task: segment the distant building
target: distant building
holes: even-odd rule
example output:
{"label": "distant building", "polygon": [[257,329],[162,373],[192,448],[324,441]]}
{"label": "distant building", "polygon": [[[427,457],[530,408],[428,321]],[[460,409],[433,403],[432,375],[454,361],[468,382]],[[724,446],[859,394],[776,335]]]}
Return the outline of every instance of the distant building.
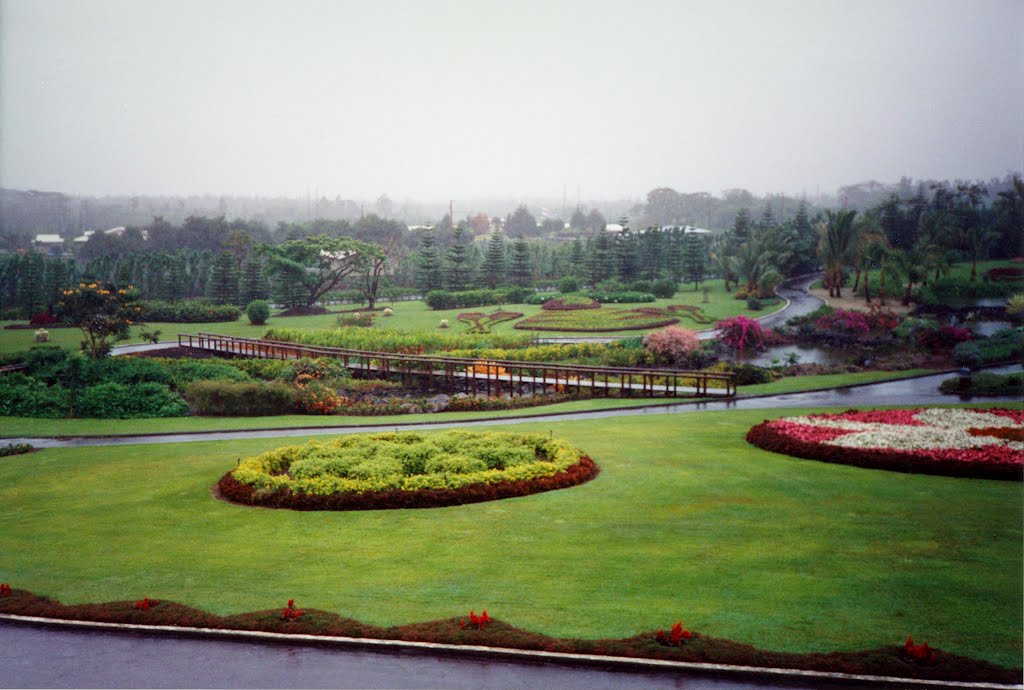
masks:
{"label": "distant building", "polygon": [[64,251],[64,240],[59,234],[37,234],[34,240],[33,245],[38,252],[51,256],[60,256]]}

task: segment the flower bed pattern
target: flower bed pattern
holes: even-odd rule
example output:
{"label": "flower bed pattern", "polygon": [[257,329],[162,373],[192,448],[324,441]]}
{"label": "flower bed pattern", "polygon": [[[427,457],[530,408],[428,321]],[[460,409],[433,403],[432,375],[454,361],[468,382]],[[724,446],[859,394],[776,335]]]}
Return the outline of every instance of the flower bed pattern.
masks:
{"label": "flower bed pattern", "polygon": [[842,414],[824,414],[785,418],[765,422],[752,428],[747,435],[747,442],[766,450],[808,459],[904,472],[1020,481],[1024,476],[1024,443],[1015,439],[1024,427],[1024,410],[920,409],[859,412],[852,410]]}
{"label": "flower bed pattern", "polygon": [[565,442],[540,435],[454,431],[432,436],[409,433],[386,433],[343,436],[330,443],[313,441],[300,446],[285,447],[242,460],[236,469],[222,477],[217,486],[221,498],[237,503],[302,510],[355,510],[440,507],[493,500],[570,487],[593,479],[599,470],[592,460]]}
{"label": "flower bed pattern", "polygon": [[546,311],[519,321],[512,327],[523,330],[542,330],[584,332],[606,332],[649,329],[657,328],[678,323],[679,318],[670,314],[665,310],[653,308],[623,309],[602,308],[570,311]]}

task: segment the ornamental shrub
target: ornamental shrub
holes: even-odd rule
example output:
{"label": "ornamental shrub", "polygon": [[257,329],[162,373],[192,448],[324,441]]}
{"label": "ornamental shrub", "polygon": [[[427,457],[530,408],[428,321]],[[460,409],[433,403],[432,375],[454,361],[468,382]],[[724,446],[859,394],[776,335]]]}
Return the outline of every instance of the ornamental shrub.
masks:
{"label": "ornamental shrub", "polygon": [[765,338],[763,329],[760,323],[748,317],[742,315],[719,321],[716,326],[719,339],[729,347],[741,351],[751,349],[757,350],[763,346]]}
{"label": "ornamental shrub", "polygon": [[128,385],[110,382],[84,388],[77,396],[75,413],[77,417],[100,418],[115,418],[119,419],[186,416],[188,412],[188,406],[179,395],[169,390],[167,386],[159,383],[149,382]]}
{"label": "ornamental shrub", "polygon": [[[1001,375],[990,372],[983,371],[972,375],[969,391],[970,395],[987,396],[1016,396],[1024,398],[1024,372],[1019,372]],[[948,394],[958,394],[961,390],[961,381],[957,376],[943,381],[940,385],[940,392]]]}
{"label": "ornamental shrub", "polygon": [[559,292],[564,293],[573,293],[578,291],[580,287],[579,280],[573,276],[564,276],[558,280],[557,285]]}
{"label": "ornamental shrub", "polygon": [[373,314],[365,312],[357,312],[350,314],[339,315],[336,320],[337,326],[341,328],[350,327],[358,327],[367,328],[373,326]]}
{"label": "ornamental shrub", "polygon": [[283,383],[245,382],[197,381],[185,387],[184,394],[195,414],[214,416],[256,416],[279,415],[292,413],[295,407],[296,391],[292,386]]}
{"label": "ornamental shrub", "polygon": [[258,299],[250,301],[246,308],[246,314],[249,320],[252,325],[264,325],[270,316],[270,308],[268,300]]}
{"label": "ornamental shrub", "polygon": [[587,296],[603,304],[609,304],[647,303],[656,301],[656,297],[650,293],[646,293],[630,291],[604,291],[600,289],[596,289],[586,293]]}
{"label": "ornamental shrub", "polygon": [[652,293],[652,285],[651,281],[645,280],[637,280],[630,283],[628,287],[629,291],[645,293]]}
{"label": "ornamental shrub", "polygon": [[535,292],[527,297],[524,301],[525,304],[534,305],[541,305],[551,300],[560,299],[566,296],[559,292],[541,292],[537,293]]}
{"label": "ornamental shrub", "polygon": [[643,345],[652,355],[655,362],[661,364],[678,365],[684,361],[689,354],[701,347],[701,342],[695,332],[674,326],[669,326],[663,329],[650,333],[643,338]]}
{"label": "ornamental shrub", "polygon": [[973,340],[973,334],[969,329],[948,325],[944,325],[936,329],[919,329],[915,334],[915,339],[918,345],[933,352],[938,352],[954,348],[957,344]]}
{"label": "ornamental shrub", "polygon": [[678,290],[678,285],[674,280],[666,279],[661,279],[654,281],[649,291],[658,298],[666,299],[674,297]]}
{"label": "ornamental shrub", "polygon": [[990,337],[961,343],[955,346],[953,350],[954,361],[959,365],[974,368],[982,365],[1001,362],[1024,360],[1024,327],[1001,330]]}
{"label": "ornamental shrub", "polygon": [[58,386],[51,386],[18,373],[0,376],[0,416],[14,416],[44,418],[63,418],[67,416],[71,399],[67,390]]}
{"label": "ornamental shrub", "polygon": [[814,328],[820,331],[853,335],[858,337],[868,335],[871,331],[871,327],[865,315],[858,311],[836,310],[831,314],[821,317],[815,321]]}
{"label": "ornamental shrub", "polygon": [[241,314],[240,309],[234,305],[222,304],[214,304],[200,300],[191,299],[178,301],[149,300],[137,302],[140,309],[135,320],[150,322],[192,323],[229,322],[238,320]]}

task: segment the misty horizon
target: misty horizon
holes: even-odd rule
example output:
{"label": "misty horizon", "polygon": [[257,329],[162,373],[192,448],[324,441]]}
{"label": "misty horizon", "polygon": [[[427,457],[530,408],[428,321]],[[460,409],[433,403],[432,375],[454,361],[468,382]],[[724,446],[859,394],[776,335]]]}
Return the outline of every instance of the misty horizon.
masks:
{"label": "misty horizon", "polygon": [[317,198],[433,203],[511,199],[580,203],[637,201],[657,187],[720,195],[727,189],[811,199],[866,180],[991,179],[1024,170],[1024,89],[1024,44],[1019,40],[1024,4],[1013,0],[864,2],[660,2],[457,2],[258,2],[1,0],[0,13],[0,186],[86,196]]}

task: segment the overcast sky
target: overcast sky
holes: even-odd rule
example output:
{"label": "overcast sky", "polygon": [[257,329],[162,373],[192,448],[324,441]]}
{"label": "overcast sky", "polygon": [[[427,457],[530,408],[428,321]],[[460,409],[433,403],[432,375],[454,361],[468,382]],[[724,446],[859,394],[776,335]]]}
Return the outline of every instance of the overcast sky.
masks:
{"label": "overcast sky", "polygon": [[568,198],[611,199],[637,197],[658,186],[717,193],[736,186],[756,192],[812,193],[867,179],[932,178],[987,178],[1021,170],[1024,158],[1024,0],[683,1],[620,0],[308,1],[0,0],[0,186],[84,194],[182,194],[306,195],[431,200],[487,196]]}

